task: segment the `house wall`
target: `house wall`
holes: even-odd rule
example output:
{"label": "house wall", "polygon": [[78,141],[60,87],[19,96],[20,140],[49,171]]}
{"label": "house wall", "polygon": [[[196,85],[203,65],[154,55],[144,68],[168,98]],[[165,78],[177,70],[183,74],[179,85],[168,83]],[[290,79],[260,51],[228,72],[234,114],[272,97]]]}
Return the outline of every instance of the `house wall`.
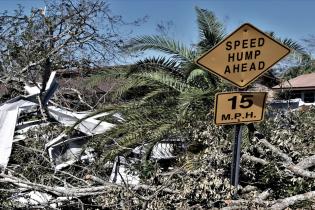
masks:
{"label": "house wall", "polygon": [[291,94],[291,98],[301,98],[304,103],[315,103],[315,90],[303,90],[299,91],[293,91]]}
{"label": "house wall", "polygon": [[315,105],[315,90],[289,90],[291,91],[284,92],[280,97],[273,100],[268,103],[273,109],[296,109],[300,107],[305,105],[307,106],[311,105]]}

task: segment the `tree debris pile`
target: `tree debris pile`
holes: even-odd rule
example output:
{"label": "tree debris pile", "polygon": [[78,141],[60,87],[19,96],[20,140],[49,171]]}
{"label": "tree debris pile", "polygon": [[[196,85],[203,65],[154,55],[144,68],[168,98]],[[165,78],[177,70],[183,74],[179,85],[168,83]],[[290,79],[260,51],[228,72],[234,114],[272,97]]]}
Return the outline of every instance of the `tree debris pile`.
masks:
{"label": "tree debris pile", "polygon": [[[163,167],[157,159],[137,160],[130,154],[117,163],[117,158],[111,162],[101,162],[99,158],[102,154],[94,154],[94,161],[88,161],[81,159],[59,170],[55,168],[45,147],[47,143],[62,133],[64,129],[58,122],[33,128],[27,131],[25,140],[15,142],[8,166],[5,172],[1,174],[1,205],[6,207],[49,208],[71,208],[104,209],[122,209],[126,207],[131,209],[146,208],[150,209],[205,208],[216,208],[231,209],[236,207],[241,208],[266,208],[277,209],[307,207],[314,205],[312,201],[315,195],[314,190],[315,185],[313,169],[315,165],[314,150],[314,124],[315,108],[306,110],[290,112],[274,113],[256,128],[262,132],[254,131],[250,127],[244,131],[245,138],[242,146],[241,181],[237,200],[233,199],[234,188],[230,184],[231,145],[233,132],[230,127],[218,128],[206,122],[197,122],[189,128],[190,137],[195,139],[198,144],[188,146],[183,154],[167,161],[170,165]],[[79,156],[87,155],[84,151],[101,139],[97,138],[87,138],[88,143],[83,145]],[[121,182],[117,183],[109,178],[116,170]],[[200,144],[206,145],[202,150],[195,150]],[[73,131],[72,136],[78,135],[77,131]],[[124,166],[128,166],[123,171],[120,167]],[[135,176],[139,180],[133,183]]]}

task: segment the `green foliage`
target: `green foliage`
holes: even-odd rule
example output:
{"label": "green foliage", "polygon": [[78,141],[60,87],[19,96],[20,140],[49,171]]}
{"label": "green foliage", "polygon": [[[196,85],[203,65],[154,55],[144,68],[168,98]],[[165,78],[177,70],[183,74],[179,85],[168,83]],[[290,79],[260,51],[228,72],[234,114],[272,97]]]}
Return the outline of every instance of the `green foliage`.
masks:
{"label": "green foliage", "polygon": [[299,57],[303,60],[308,60],[310,57],[306,52],[304,48],[297,42],[289,38],[281,38],[276,36],[274,32],[267,32],[267,34],[278,41],[286,46],[292,50],[294,51],[290,53],[297,53]]}
{"label": "green foliage", "polygon": [[[159,68],[168,72],[178,72],[182,75],[185,80],[189,77],[191,72],[198,67],[194,62],[198,55],[211,48],[221,40],[223,39],[224,35],[224,31],[223,24],[219,22],[212,12],[196,7],[198,28],[199,28],[200,40],[195,48],[187,48],[182,44],[177,41],[168,38],[164,36],[144,36],[136,38],[131,40],[127,47],[131,52],[143,51],[150,50],[154,50],[166,54],[166,56],[161,58],[151,58],[144,61],[140,61],[138,68],[145,63],[156,63],[155,67],[150,65],[151,70],[153,69]],[[208,74],[207,77],[213,87],[214,87],[218,84],[214,81],[218,79],[210,74]],[[172,70],[169,69],[170,65],[169,64],[173,65]],[[171,58],[166,59],[167,56]],[[190,76],[190,81],[192,78]]]}
{"label": "green foliage", "polygon": [[295,160],[308,155],[311,155],[315,148],[312,143],[315,139],[315,129],[314,131],[315,124],[314,120],[315,116],[315,111],[314,106],[310,108],[305,108],[305,110],[299,111],[287,112],[283,111],[277,114],[271,110],[269,114],[270,118],[262,123],[260,127],[262,131],[266,136],[266,138],[270,139],[271,143],[279,146],[283,150],[291,156],[295,157]]}
{"label": "green foliage", "polygon": [[[282,151],[287,154],[292,158],[294,163],[297,163],[304,158],[312,155],[315,148],[314,139],[315,134],[314,131],[314,125],[315,109],[314,107],[304,110],[289,112],[280,112],[277,110],[269,112],[270,116],[264,121],[260,125],[258,129],[264,134],[270,143],[277,146]],[[274,192],[273,195],[276,199],[295,195],[314,190],[315,188],[315,180],[297,176],[296,176],[287,172],[279,163],[279,159],[271,151],[267,150],[265,154],[260,154],[261,157],[270,161],[272,163],[262,166],[255,164],[250,164],[248,169],[253,172],[251,178],[248,176],[253,182],[257,182],[262,189],[272,188]],[[258,150],[252,151],[254,154]]]}
{"label": "green foliage", "polygon": [[166,53],[170,55],[175,59],[177,59],[184,62],[193,62],[194,59],[196,55],[192,50],[185,47],[184,45],[177,41],[169,39],[163,36],[159,36],[155,35],[156,36],[144,36],[136,38],[133,39],[127,46],[128,50],[132,52],[143,51],[150,49],[151,50],[157,50]]}
{"label": "green foliage", "polygon": [[225,30],[223,25],[217,18],[214,14],[213,12],[197,7],[195,8],[197,15],[197,21],[199,32],[199,38],[200,40],[198,44],[198,51],[200,54],[205,52],[213,47],[223,39],[225,35]]}
{"label": "green foliage", "polygon": [[162,71],[168,72],[174,75],[179,77],[183,77],[183,73],[179,67],[179,64],[177,60],[172,58],[166,59],[168,58],[162,57],[153,57],[151,58],[146,58],[142,60],[140,60],[129,68],[128,75],[135,73],[144,72],[159,71],[164,70]]}
{"label": "green foliage", "polygon": [[285,80],[289,80],[298,76],[306,74],[313,73],[315,72],[315,64],[314,60],[311,60],[305,63],[305,64],[292,67],[287,70],[283,76],[284,81]]}
{"label": "green foliage", "polygon": [[[181,129],[186,127],[188,123],[194,120],[206,119],[210,109],[213,107],[214,93],[216,90],[209,88],[199,88],[191,85],[187,82],[169,73],[161,71],[133,72],[126,75],[124,84],[121,84],[110,96],[115,97],[119,96],[123,102],[120,105],[106,106],[94,114],[106,111],[121,113],[124,119],[123,123],[119,124],[113,129],[105,134],[93,138],[88,144],[94,148],[101,148],[98,151],[104,161],[112,159],[119,155],[128,155],[134,147],[145,144],[149,144],[153,146],[158,142],[171,136],[180,136],[184,138],[186,134],[181,134]],[[106,148],[105,152],[103,148]]]}
{"label": "green foliage", "polygon": [[192,85],[200,88],[205,89],[213,87],[217,87],[218,85],[219,78],[208,71],[200,69],[193,69],[195,70],[191,71],[187,79],[187,82]]}

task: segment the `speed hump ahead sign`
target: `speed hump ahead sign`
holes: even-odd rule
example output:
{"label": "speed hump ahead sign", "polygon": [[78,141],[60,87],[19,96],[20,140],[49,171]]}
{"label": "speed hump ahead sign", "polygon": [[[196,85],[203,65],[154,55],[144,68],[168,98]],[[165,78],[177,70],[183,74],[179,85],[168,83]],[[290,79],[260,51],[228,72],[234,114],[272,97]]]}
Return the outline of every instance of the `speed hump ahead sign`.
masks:
{"label": "speed hump ahead sign", "polygon": [[244,88],[260,76],[280,60],[290,53],[290,49],[270,37],[255,27],[248,23],[241,26],[213,48],[204,54],[195,61],[198,65],[223,78],[240,88]]}
{"label": "speed hump ahead sign", "polygon": [[267,92],[230,92],[226,93],[217,93],[215,99],[215,124],[219,125],[232,124],[236,124],[250,122],[258,122],[263,120],[264,111],[266,98],[267,96]]}

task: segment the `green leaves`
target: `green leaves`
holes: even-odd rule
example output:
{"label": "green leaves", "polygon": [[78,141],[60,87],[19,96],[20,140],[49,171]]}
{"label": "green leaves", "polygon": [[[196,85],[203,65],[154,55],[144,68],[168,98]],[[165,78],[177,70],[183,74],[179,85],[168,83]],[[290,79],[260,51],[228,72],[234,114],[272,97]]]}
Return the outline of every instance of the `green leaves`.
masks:
{"label": "green leaves", "polygon": [[310,57],[306,52],[304,48],[297,42],[289,38],[287,38],[281,39],[281,38],[276,36],[274,32],[267,32],[267,34],[281,43],[293,50],[293,53],[303,61],[305,60],[309,60],[310,58]]}
{"label": "green leaves", "polygon": [[197,7],[195,8],[197,15],[197,21],[199,32],[199,37],[200,41],[198,44],[199,49],[199,53],[202,53],[212,48],[213,47],[224,38],[225,34],[225,30],[223,25],[216,17],[213,12]]}
{"label": "green leaves", "polygon": [[185,82],[178,79],[168,74],[161,71],[159,72],[153,72],[138,74],[134,76],[142,77],[142,78],[159,84],[164,86],[166,88],[170,88],[180,92],[184,92],[186,90],[190,88],[195,88],[191,86],[190,86]]}
{"label": "green leaves", "polygon": [[144,36],[132,39],[128,45],[126,47],[129,51],[134,52],[136,52],[148,50],[155,50],[163,52],[170,55],[173,58],[180,60],[178,61],[189,62],[193,62],[193,61],[196,56],[195,52],[190,49],[187,48],[182,44],[178,41],[173,40],[162,36],[158,36],[156,35],[154,36]]}
{"label": "green leaves", "polygon": [[207,80],[206,76],[207,77],[209,73],[204,70],[200,69],[196,69],[194,70],[193,70],[190,74],[187,79],[187,82],[193,82],[196,78],[201,77],[206,79],[204,80]]}
{"label": "green leaves", "polygon": [[131,66],[130,66],[129,70],[128,75],[135,73],[142,72],[159,71],[162,70],[166,72],[182,77],[183,75],[179,66],[180,64],[177,60],[173,58],[159,57],[149,57],[151,58],[146,58],[142,60],[140,60],[135,64]]}

